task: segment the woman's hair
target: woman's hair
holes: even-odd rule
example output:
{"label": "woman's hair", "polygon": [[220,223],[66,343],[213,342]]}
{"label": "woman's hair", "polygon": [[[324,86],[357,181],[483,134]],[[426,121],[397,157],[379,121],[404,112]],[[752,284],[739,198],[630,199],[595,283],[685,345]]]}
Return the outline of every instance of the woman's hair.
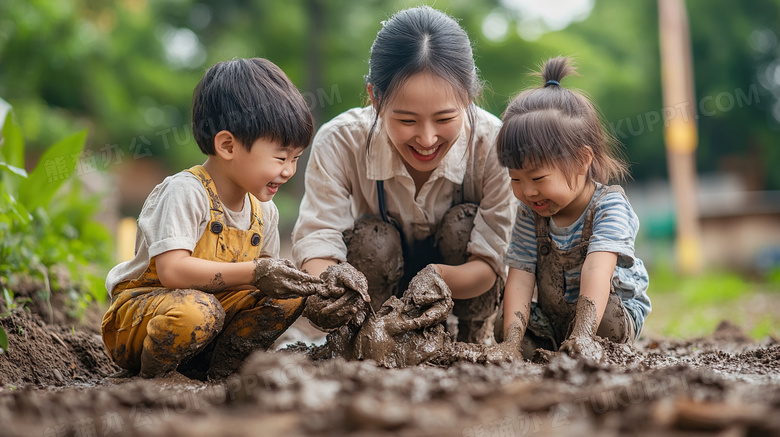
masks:
{"label": "woman's hair", "polygon": [[451,17],[442,12],[427,6],[421,6],[400,11],[384,22],[373,43],[370,52],[369,71],[365,78],[366,84],[371,84],[373,97],[377,102],[376,115],[367,139],[367,148],[370,144],[379,114],[394,94],[410,77],[422,72],[429,72],[447,81],[463,102],[467,104],[467,113],[469,121],[473,127],[475,115],[474,105],[470,104],[476,99],[482,88],[482,84],[478,76],[473,56],[471,43],[464,29]]}
{"label": "woman's hair", "polygon": [[548,60],[541,69],[542,86],[525,90],[512,100],[502,116],[503,124],[497,138],[497,151],[501,165],[511,169],[520,169],[526,166],[554,166],[564,172],[571,187],[578,170],[588,161],[588,145],[592,151],[592,160],[587,176],[591,179],[605,184],[611,181],[619,182],[625,179],[628,173],[627,166],[621,158],[616,139],[604,129],[595,105],[581,93],[565,88],[561,84],[562,78],[577,73],[567,57],[557,57]]}

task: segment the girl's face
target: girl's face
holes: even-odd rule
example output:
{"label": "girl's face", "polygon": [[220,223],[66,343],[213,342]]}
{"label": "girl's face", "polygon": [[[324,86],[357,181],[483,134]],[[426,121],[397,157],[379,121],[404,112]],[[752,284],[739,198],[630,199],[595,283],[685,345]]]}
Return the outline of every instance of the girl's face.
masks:
{"label": "girl's face", "polygon": [[574,182],[570,188],[565,174],[554,165],[533,166],[527,165],[520,169],[509,169],[513,194],[524,204],[543,217],[554,217],[557,226],[567,226],[575,222],[585,210],[593,193],[594,185],[588,182],[587,175],[588,165],[584,165],[574,178]]}
{"label": "girl's face", "polygon": [[[460,134],[464,124],[467,103],[463,102],[450,84],[440,77],[428,72],[423,72],[410,77],[394,94],[382,109],[381,116],[391,142],[398,151],[409,168],[421,173],[431,173],[444,158]],[[369,84],[369,96],[371,91]]]}

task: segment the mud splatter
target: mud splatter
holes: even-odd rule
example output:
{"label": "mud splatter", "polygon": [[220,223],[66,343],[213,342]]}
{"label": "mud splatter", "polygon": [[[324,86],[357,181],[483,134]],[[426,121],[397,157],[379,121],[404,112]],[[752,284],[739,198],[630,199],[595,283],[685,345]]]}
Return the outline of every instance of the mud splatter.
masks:
{"label": "mud splatter", "polygon": [[[223,278],[222,272],[217,272],[207,286],[203,291],[209,292],[213,292],[225,289],[226,284]],[[198,288],[196,287],[190,287],[193,288]]]}

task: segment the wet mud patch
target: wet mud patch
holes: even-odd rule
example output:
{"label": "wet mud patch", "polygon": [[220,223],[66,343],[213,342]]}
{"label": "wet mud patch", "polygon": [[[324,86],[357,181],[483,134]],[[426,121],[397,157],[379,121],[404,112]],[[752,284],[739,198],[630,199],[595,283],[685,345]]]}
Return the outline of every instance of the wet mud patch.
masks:
{"label": "wet mud patch", "polygon": [[4,318],[0,319],[0,324],[8,335],[9,349],[0,355],[0,387],[17,386],[62,386],[77,383],[88,383],[112,374],[118,370],[106,353],[100,335],[93,332],[72,329],[61,325],[51,325],[43,321],[40,316],[21,309],[16,309]]}
{"label": "wet mud patch", "polygon": [[[650,337],[630,347],[599,339],[606,358],[601,363],[550,353],[545,361],[523,361],[494,365],[461,362],[430,364],[388,369],[373,360],[313,359],[309,353],[315,348],[303,341],[282,351],[255,352],[244,364],[239,373],[223,381],[203,383],[179,375],[150,381],[140,378],[121,379],[105,377],[114,370],[101,348],[99,337],[48,324],[27,313],[15,313],[0,322],[9,333],[12,350],[0,356],[0,436],[94,435],[145,436],[279,435],[327,436],[346,435],[506,436],[631,435],[780,435],[780,346],[771,338],[756,343],[734,325],[724,324],[708,337],[678,340]],[[24,338],[12,332],[18,324],[28,333]],[[62,382],[52,370],[60,370]]]}

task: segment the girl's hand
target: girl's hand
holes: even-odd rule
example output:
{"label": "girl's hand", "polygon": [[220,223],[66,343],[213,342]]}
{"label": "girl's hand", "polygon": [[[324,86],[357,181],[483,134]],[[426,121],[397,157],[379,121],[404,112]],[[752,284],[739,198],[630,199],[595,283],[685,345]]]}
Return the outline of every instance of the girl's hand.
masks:
{"label": "girl's hand", "polygon": [[523,359],[521,349],[522,341],[525,331],[526,326],[521,326],[517,323],[512,323],[508,329],[504,341],[498,344],[486,347],[486,363],[496,363],[510,362]]}
{"label": "girl's hand", "polygon": [[566,353],[570,356],[575,357],[582,356],[593,360],[597,362],[602,362],[605,358],[604,350],[600,343],[595,340],[591,335],[573,335],[561,344],[559,351]]}
{"label": "girl's hand", "polygon": [[520,344],[516,344],[513,342],[503,342],[498,344],[489,346],[486,348],[485,357],[485,363],[497,364],[519,360],[523,359],[521,352]]}

